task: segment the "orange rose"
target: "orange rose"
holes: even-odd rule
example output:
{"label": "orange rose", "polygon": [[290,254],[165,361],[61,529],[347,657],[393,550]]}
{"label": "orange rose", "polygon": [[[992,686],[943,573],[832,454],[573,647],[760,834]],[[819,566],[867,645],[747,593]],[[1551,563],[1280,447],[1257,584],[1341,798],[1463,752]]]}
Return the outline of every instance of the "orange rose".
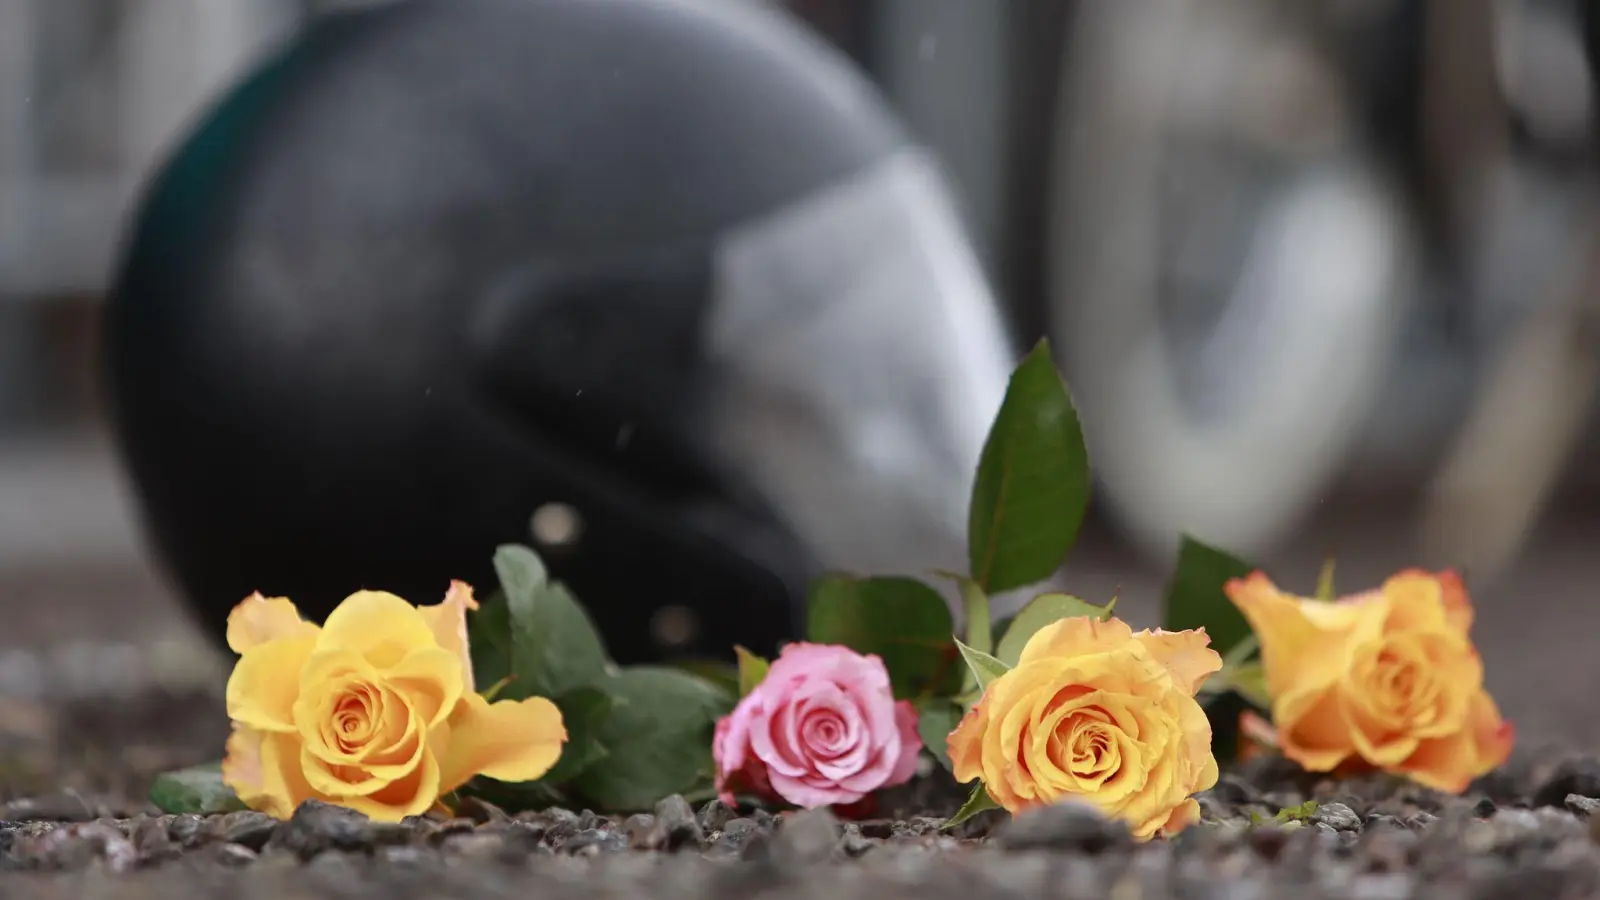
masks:
{"label": "orange rose", "polygon": [[1061,619],[1031,636],[1015,667],[990,683],[980,701],[947,738],[953,773],[960,783],[981,778],[992,800],[1011,812],[1071,798],[1091,804],[1109,816],[1125,821],[1139,840],[1176,832],[1199,819],[1199,809],[1191,794],[1214,786],[1218,775],[1207,717],[1193,697],[1203,681],[1223,665],[1203,631],[1133,633],[1122,620]]}
{"label": "orange rose", "polygon": [[346,598],[321,627],[302,620],[291,600],[253,595],[237,606],[228,620],[227,642],[241,656],[227,684],[226,701],[233,728],[222,770],[224,780],[248,807],[285,819],[304,801],[313,798],[358,810],[377,820],[392,821],[429,811],[442,797],[478,774],[509,781],[537,780],[557,762],[567,735],[559,709],[545,698],[491,702],[476,691],[467,643],[466,612],[478,608],[469,585],[455,581],[442,604],[417,607],[390,593],[363,590]]}
{"label": "orange rose", "polygon": [[1227,583],[1226,592],[1250,623],[1260,641],[1273,719],[1282,753],[1309,771],[1324,772],[1350,762],[1404,774],[1427,786],[1455,794],[1508,759],[1514,732],[1484,688],[1481,659],[1469,638],[1472,611],[1466,591],[1456,574],[1407,570],[1391,577],[1380,589],[1330,602],[1284,594],[1261,572]]}

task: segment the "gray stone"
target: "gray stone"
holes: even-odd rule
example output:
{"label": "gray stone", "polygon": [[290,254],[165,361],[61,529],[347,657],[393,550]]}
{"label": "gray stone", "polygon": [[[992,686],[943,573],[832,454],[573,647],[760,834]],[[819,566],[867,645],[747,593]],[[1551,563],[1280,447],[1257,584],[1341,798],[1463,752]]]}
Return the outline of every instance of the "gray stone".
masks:
{"label": "gray stone", "polygon": [[1119,821],[1109,820],[1090,804],[1068,801],[1035,808],[1019,814],[998,828],[992,840],[997,847],[1005,851],[1068,850],[1096,853],[1131,843],[1131,836],[1125,824]]}
{"label": "gray stone", "polygon": [[876,846],[876,842],[865,836],[861,827],[854,823],[845,823],[838,845],[844,855],[850,858],[858,858],[870,851]]}
{"label": "gray stone", "polygon": [[217,845],[213,853],[213,858],[220,864],[227,867],[243,867],[255,862],[258,857],[257,852],[246,846],[238,844],[225,842]]}
{"label": "gray stone", "polygon": [[703,805],[697,814],[697,821],[704,833],[709,834],[723,830],[727,823],[737,817],[737,812],[724,803],[719,799],[712,799]]}
{"label": "gray stone", "polygon": [[1565,807],[1581,818],[1590,818],[1600,807],[1600,800],[1577,794],[1569,794],[1565,799]]}
{"label": "gray stone", "polygon": [[269,843],[293,852],[302,859],[309,859],[328,850],[352,851],[369,849],[374,843],[373,825],[369,818],[360,812],[314,800],[308,800],[300,805],[288,821],[277,827]]}
{"label": "gray stone", "polygon": [[621,830],[633,849],[649,851],[665,849],[667,841],[666,831],[658,827],[655,817],[648,814],[636,814],[628,817],[622,824]]}
{"label": "gray stone", "polygon": [[190,814],[181,814],[172,818],[168,825],[169,835],[175,840],[186,847],[193,847],[204,841],[207,836],[208,823],[206,818],[198,815]]}
{"label": "gray stone", "polygon": [[676,850],[687,847],[698,849],[704,845],[705,834],[697,820],[693,809],[681,795],[674,794],[660,801],[655,808],[655,823],[664,833],[666,850]]}
{"label": "gray stone", "polygon": [[609,830],[594,828],[588,828],[578,832],[561,845],[560,850],[566,854],[591,856],[624,851],[629,848],[628,840],[624,836]]}
{"label": "gray stone", "polygon": [[819,808],[800,811],[784,817],[773,844],[773,856],[776,861],[789,866],[807,866],[830,859],[839,842],[839,822],[829,809]]}
{"label": "gray stone", "polygon": [[181,846],[170,837],[167,821],[156,817],[140,817],[132,822],[129,830],[131,842],[141,858],[148,862],[174,858],[182,852]]}
{"label": "gray stone", "polygon": [[741,856],[747,844],[761,837],[763,847],[765,847],[765,829],[753,819],[743,818],[736,818],[728,821],[717,835],[712,845],[712,849],[721,855]]}
{"label": "gray stone", "polygon": [[1312,817],[1313,821],[1325,824],[1337,831],[1356,831],[1361,829],[1361,819],[1350,807],[1343,803],[1337,802],[1327,802],[1319,805]]}
{"label": "gray stone", "polygon": [[278,820],[266,814],[249,810],[230,813],[213,819],[210,826],[213,833],[222,840],[247,847],[253,851],[258,852],[264,848],[280,824]]}

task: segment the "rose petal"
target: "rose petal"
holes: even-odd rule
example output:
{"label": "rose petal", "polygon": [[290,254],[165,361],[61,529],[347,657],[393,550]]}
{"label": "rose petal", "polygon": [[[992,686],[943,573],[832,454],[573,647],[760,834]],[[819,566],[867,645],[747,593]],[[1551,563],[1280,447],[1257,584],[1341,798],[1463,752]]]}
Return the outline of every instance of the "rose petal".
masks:
{"label": "rose petal", "polygon": [[226,633],[227,645],[236,653],[241,654],[258,645],[281,638],[315,635],[319,629],[315,624],[303,620],[294,604],[286,597],[267,598],[256,591],[237,605],[228,616]]}
{"label": "rose petal", "polygon": [[1169,837],[1200,821],[1200,809],[1196,800],[1190,798],[1181,803],[1168,815],[1155,819],[1135,831],[1135,836],[1146,838],[1159,834],[1164,837]]}
{"label": "rose petal", "polygon": [[490,705],[480,694],[470,693],[463,696],[449,722],[449,744],[442,763],[441,792],[447,794],[475,775],[513,782],[536,780],[558,761],[568,736],[559,709],[548,698],[532,697],[518,701],[501,700]]}
{"label": "rose petal", "polygon": [[1438,578],[1430,573],[1414,569],[1400,572],[1387,579],[1380,589],[1388,608],[1386,627],[1389,632],[1442,630],[1454,628],[1447,617],[1443,586]]}
{"label": "rose petal", "polygon": [[239,723],[233,723],[231,732],[225,744],[225,755],[221,765],[221,772],[224,783],[234,791],[246,805],[252,805],[251,801],[264,795],[264,775],[261,754],[261,745],[264,732]]}
{"label": "rose petal", "polygon": [[911,702],[902,700],[895,704],[896,723],[899,733],[899,756],[882,787],[892,787],[909,781],[916,773],[919,755],[923,745],[918,728],[918,715],[915,708]]}
{"label": "rose petal", "polygon": [[1284,756],[1298,763],[1307,770],[1313,772],[1330,772],[1354,753],[1350,726],[1345,722],[1336,691],[1329,687],[1298,690],[1276,698],[1273,709],[1273,721],[1278,729],[1279,747]]}
{"label": "rose petal", "polygon": [[1276,698],[1293,689],[1307,689],[1329,685],[1338,678],[1344,663],[1343,649],[1350,634],[1366,619],[1381,622],[1382,607],[1365,601],[1329,603],[1299,598],[1283,593],[1260,571],[1246,578],[1229,580],[1224,591],[1249,623],[1259,639],[1269,692]]}
{"label": "rose petal", "polygon": [[812,809],[839,804],[855,803],[865,796],[864,792],[852,792],[832,783],[814,784],[808,778],[791,776],[769,770],[772,790],[789,803],[802,808]]}
{"label": "rose petal", "polygon": [[1446,618],[1450,625],[1463,636],[1469,635],[1474,619],[1474,612],[1466,589],[1460,577],[1456,572],[1447,570],[1436,574],[1442,593],[1441,600],[1445,608]]}
{"label": "rose petal", "polygon": [[467,620],[467,611],[480,609],[470,585],[461,581],[452,581],[445,597],[439,604],[418,606],[418,611],[434,635],[439,647],[455,654],[459,660],[462,671],[463,690],[469,692],[476,690],[470,653]]}
{"label": "rose petal", "polygon": [[792,679],[826,679],[867,692],[890,691],[890,684],[886,669],[880,657],[872,654],[862,655],[842,646],[796,642],[785,645],[777,659],[772,662],[767,677],[769,681],[783,682]]}
{"label": "rose petal", "polygon": [[438,758],[439,746],[446,739],[442,729],[423,750],[415,767],[403,776],[383,784],[367,793],[339,798],[339,803],[364,814],[377,822],[398,822],[408,816],[422,815],[436,804],[441,794],[446,792],[441,789],[441,766]]}
{"label": "rose petal", "polygon": [[946,739],[946,750],[951,766],[953,776],[958,783],[964,784],[983,777],[982,741],[988,725],[984,698],[963,716]]}
{"label": "rose petal", "polygon": [[713,756],[716,769],[715,787],[721,800],[730,807],[736,806],[735,792],[741,790],[753,790],[763,794],[770,790],[763,765],[749,750],[749,721],[753,706],[748,695],[736,707],[733,713],[720,719],[715,727],[713,741]]}
{"label": "rose petal", "polygon": [[[794,737],[794,711],[791,705],[781,702],[781,698],[767,697],[750,723],[750,748],[773,774],[782,773],[793,778],[804,775],[808,770],[805,760],[797,754]],[[776,699],[775,708],[769,707]]]}
{"label": "rose petal", "polygon": [[340,648],[359,653],[380,669],[386,669],[395,665],[409,652],[417,648],[438,646],[434,633],[416,607],[396,595],[380,591],[360,591],[349,596],[330,614],[322,630],[318,644],[319,648]]}
{"label": "rose petal", "polygon": [[311,655],[318,638],[314,633],[301,636],[280,638],[252,647],[243,653],[230,676],[226,688],[226,707],[230,719],[264,731],[291,732],[296,730],[293,709],[299,694],[301,670]]}
{"label": "rose petal", "polygon": [[1514,730],[1511,724],[1500,719],[1498,710],[1487,693],[1481,691],[1473,698],[1467,725],[1457,733],[1420,742],[1415,753],[1395,768],[1421,784],[1444,792],[1458,794],[1466,790],[1472,781],[1503,764],[1509,756],[1514,738]]}
{"label": "rose petal", "polygon": [[223,782],[235,790],[241,801],[251,809],[282,819],[288,819],[300,803],[314,795],[300,773],[297,755],[297,742],[292,735],[259,731],[236,723],[227,743],[227,752],[222,767]]}
{"label": "rose petal", "polygon": [[1222,669],[1223,662],[1219,654],[1209,647],[1210,639],[1204,628],[1189,631],[1173,632],[1158,629],[1141,631],[1133,635],[1150,653],[1154,658],[1172,672],[1175,683],[1192,697],[1208,677]]}
{"label": "rose petal", "polygon": [[1130,627],[1120,619],[1100,620],[1090,617],[1075,617],[1059,620],[1037,631],[1026,643],[1015,668],[1020,669],[1030,663],[1053,658],[1068,658],[1105,651],[1126,643],[1133,636]]}
{"label": "rose petal", "polygon": [[455,653],[441,647],[423,647],[410,652],[385,674],[385,680],[394,688],[403,693],[428,728],[435,727],[451,715],[464,693],[459,660]]}
{"label": "rose petal", "polygon": [[1504,720],[1495,702],[1487,692],[1481,690],[1472,698],[1468,713],[1468,730],[1475,742],[1478,760],[1474,773],[1476,778],[1502,765],[1508,760],[1514,745],[1515,730],[1513,723]]}

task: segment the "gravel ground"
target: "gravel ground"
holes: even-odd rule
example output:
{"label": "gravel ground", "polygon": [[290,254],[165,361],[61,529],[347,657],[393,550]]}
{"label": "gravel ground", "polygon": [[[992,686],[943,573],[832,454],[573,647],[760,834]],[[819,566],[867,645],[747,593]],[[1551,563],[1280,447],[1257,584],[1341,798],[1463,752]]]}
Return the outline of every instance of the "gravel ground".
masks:
{"label": "gravel ground", "polygon": [[[248,811],[208,817],[160,815],[140,799],[154,773],[210,758],[226,727],[214,691],[64,703],[48,709],[14,704],[0,711],[5,740],[0,768],[0,818],[0,896],[54,897],[187,898],[637,897],[906,898],[1045,896],[1096,898],[1264,898],[1571,897],[1600,895],[1600,757],[1528,751],[1460,797],[1445,796],[1379,775],[1339,780],[1306,774],[1277,758],[1255,759],[1227,770],[1217,788],[1200,796],[1205,821],[1171,840],[1135,845],[1124,828],[1081,806],[1063,805],[1007,821],[989,813],[946,833],[939,826],[963,793],[940,772],[885,796],[874,819],[842,822],[826,811],[775,815],[669,798],[649,814],[607,818],[582,809],[512,815],[476,802],[454,819],[428,817],[388,826],[338,808],[308,803],[287,823]],[[1312,798],[1320,804],[1309,817],[1276,825],[1274,814]]]}
{"label": "gravel ground", "polygon": [[[1338,780],[1307,776],[1278,759],[1255,760],[1226,774],[1217,788],[1201,796],[1205,821],[1172,840],[1136,845],[1124,829],[1083,806],[1064,805],[1005,821],[991,813],[944,834],[939,818],[910,812],[948,812],[959,794],[949,782],[930,777],[887,801],[890,818],[842,822],[826,811],[787,814],[741,813],[712,800],[697,810],[681,797],[668,798],[651,814],[606,818],[587,811],[554,810],[513,816],[481,803],[463,811],[466,819],[418,818],[395,825],[374,824],[358,814],[313,802],[283,823],[249,811],[209,817],[157,815],[119,792],[53,791],[0,807],[0,888],[34,897],[203,898],[611,897],[958,898],[985,896],[1254,898],[1292,894],[1302,898],[1499,897],[1581,897],[1600,893],[1600,814],[1600,759],[1552,759],[1509,767],[1461,797],[1446,797],[1380,776]],[[1265,819],[1309,798],[1320,804],[1310,817],[1275,825]]]}

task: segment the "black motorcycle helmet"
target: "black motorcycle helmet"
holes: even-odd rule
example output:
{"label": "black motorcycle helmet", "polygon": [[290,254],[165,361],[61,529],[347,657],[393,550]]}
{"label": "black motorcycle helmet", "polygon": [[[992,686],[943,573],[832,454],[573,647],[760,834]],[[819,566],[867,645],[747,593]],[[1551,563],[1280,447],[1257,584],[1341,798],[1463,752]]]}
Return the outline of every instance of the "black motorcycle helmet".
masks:
{"label": "black motorcycle helmet", "polygon": [[766,650],[798,633],[805,582],[824,566],[895,572],[961,564],[965,498],[988,420],[998,406],[1011,356],[998,314],[937,176],[861,76],[782,12],[730,0],[407,0],[322,18],[221,100],[174,151],[138,208],[108,310],[106,353],[115,424],[151,541],[193,611],[220,638],[228,609],[252,591],[288,596],[319,619],[351,591],[368,586],[435,603],[453,577],[490,587],[495,546],[531,542],[592,611],[617,660],[726,654],[735,642]]}

